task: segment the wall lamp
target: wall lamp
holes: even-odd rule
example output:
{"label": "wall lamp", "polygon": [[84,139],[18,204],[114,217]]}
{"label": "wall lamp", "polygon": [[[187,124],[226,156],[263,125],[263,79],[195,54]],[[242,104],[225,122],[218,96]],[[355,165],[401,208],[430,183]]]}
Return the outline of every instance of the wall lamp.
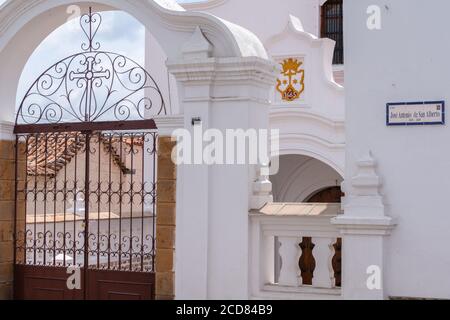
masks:
{"label": "wall lamp", "polygon": [[197,126],[202,124],[202,119],[199,117],[194,117],[196,118],[192,118],[192,126]]}

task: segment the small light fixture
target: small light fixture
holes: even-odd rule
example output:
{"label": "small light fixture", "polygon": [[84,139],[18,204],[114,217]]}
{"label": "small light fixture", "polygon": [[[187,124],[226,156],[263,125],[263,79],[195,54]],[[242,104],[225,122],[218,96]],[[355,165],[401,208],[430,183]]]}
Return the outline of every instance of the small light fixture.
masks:
{"label": "small light fixture", "polygon": [[202,124],[202,119],[199,117],[194,117],[196,118],[192,118],[192,126],[197,126]]}

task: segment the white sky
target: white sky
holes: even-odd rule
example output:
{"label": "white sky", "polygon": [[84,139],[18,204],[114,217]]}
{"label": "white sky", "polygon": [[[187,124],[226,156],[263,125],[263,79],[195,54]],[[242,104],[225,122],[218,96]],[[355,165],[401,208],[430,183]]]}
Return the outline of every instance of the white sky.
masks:
{"label": "white sky", "polygon": [[[82,51],[81,44],[85,42],[86,38],[79,25],[77,19],[69,23],[67,23],[56,30],[40,44],[30,58],[24,70],[19,84],[17,96],[17,103],[19,104],[28,89],[39,76],[52,65],[66,57]],[[95,39],[100,42],[101,46],[100,50],[113,52],[124,55],[134,60],[144,66],[145,34],[145,29],[143,25],[131,16],[123,12],[104,12],[102,15],[103,21]]]}

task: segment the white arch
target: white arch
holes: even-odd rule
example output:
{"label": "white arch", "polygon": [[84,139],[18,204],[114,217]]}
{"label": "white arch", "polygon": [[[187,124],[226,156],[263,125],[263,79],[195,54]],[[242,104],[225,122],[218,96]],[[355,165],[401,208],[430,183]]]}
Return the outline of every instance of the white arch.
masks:
{"label": "white arch", "polygon": [[278,174],[272,177],[274,199],[278,202],[303,202],[314,193],[327,188],[337,186],[343,181],[342,177],[336,170],[326,163],[316,158],[310,156],[289,154],[282,156],[280,164],[280,170]]}
{"label": "white arch", "polygon": [[163,49],[170,60],[174,61],[182,58],[182,46],[190,39],[196,28],[200,27],[203,33],[212,45],[214,57],[248,57],[252,56],[267,59],[267,54],[262,44],[254,34],[243,28],[209,14],[197,12],[187,12],[173,0],[81,0],[77,1],[69,0],[7,0],[0,8],[0,68],[2,72],[0,76],[0,99],[3,109],[0,113],[0,121],[14,121],[14,116],[17,85],[25,65],[34,50],[51,32],[64,23],[69,16],[66,12],[67,6],[71,4],[78,4],[85,11],[89,5],[96,5],[95,10],[121,10],[129,13],[138,20],[152,33]]}
{"label": "white arch", "polygon": [[344,176],[345,166],[345,122],[339,118],[330,117],[307,109],[295,107],[277,107],[271,109],[270,124],[271,128],[280,130],[280,149],[281,155],[302,155],[311,157],[325,163],[336,171],[342,176]]}
{"label": "white arch", "polygon": [[280,156],[292,155],[296,155],[307,156],[320,161],[326,164],[333,169],[342,177],[344,177],[345,171],[345,161],[337,161],[325,150],[315,150],[308,148],[297,148],[281,147],[280,150]]}
{"label": "white arch", "polygon": [[[294,185],[300,179],[310,170],[314,170],[318,164],[317,162],[318,160],[314,158],[310,158],[310,159],[300,165],[292,170],[290,175],[281,189],[279,196],[282,198],[286,198],[287,195],[291,190]],[[304,186],[304,189],[297,191],[299,191],[295,202],[302,202],[314,193],[329,187],[336,185],[336,180],[326,177],[313,182],[313,183]]]}
{"label": "white arch", "polygon": [[[70,4],[78,3],[82,6],[87,6],[91,4],[97,4],[101,5],[99,9],[116,9],[125,11],[131,14],[150,30],[165,50],[169,58],[179,58],[180,50],[172,50],[179,49],[198,26],[214,46],[214,57],[240,57],[255,56],[267,59],[267,54],[260,40],[251,32],[239,26],[209,14],[200,12],[187,12],[173,0],[81,0],[77,1],[69,0],[8,0],[0,8],[0,51],[2,51],[5,45],[18,31],[41,15],[49,11],[65,9]],[[61,25],[67,15],[52,15],[53,24]],[[39,20],[39,25],[43,27],[43,21]],[[169,38],[164,37],[169,34]]]}

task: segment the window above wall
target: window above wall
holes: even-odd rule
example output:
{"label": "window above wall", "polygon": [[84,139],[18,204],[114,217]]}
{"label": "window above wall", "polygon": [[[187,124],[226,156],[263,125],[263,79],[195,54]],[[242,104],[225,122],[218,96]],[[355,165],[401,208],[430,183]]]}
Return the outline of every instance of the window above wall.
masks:
{"label": "window above wall", "polygon": [[344,47],[343,24],[343,0],[328,0],[322,5],[321,14],[321,38],[330,38],[336,42],[335,52],[334,53],[333,64],[344,64]]}

